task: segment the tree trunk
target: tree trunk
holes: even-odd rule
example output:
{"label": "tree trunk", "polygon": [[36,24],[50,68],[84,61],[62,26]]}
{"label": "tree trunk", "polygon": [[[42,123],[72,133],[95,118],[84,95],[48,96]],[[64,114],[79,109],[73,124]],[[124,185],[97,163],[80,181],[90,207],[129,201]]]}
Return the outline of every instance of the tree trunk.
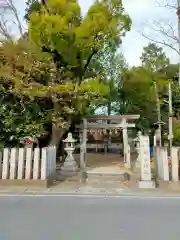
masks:
{"label": "tree trunk", "polygon": [[[57,128],[55,124],[54,126],[52,123],[52,132],[51,139],[49,143],[49,145],[54,146],[56,146],[58,148],[60,141],[61,141],[64,134],[68,129],[64,128]],[[61,110],[58,103],[56,102],[53,103],[54,111],[58,113],[58,112],[62,111]],[[70,118],[68,122],[69,123],[68,126],[70,126],[71,122]]]}
{"label": "tree trunk", "polygon": [[107,112],[108,116],[111,115],[111,100],[109,100],[107,106]]}
{"label": "tree trunk", "polygon": [[[57,152],[57,156],[59,155],[58,152],[59,145],[62,139],[64,134],[69,128],[71,124],[71,118],[69,118],[68,121],[67,127],[65,128],[59,128],[52,124],[52,131],[51,138],[49,144],[51,146],[56,146]],[[55,112],[59,112],[62,110],[59,107],[58,103],[54,102],[54,110]],[[61,149],[62,154],[62,158],[64,157],[63,150]]]}
{"label": "tree trunk", "polygon": [[52,128],[52,132],[51,139],[49,143],[49,145],[54,146],[56,146],[58,148],[60,141],[61,141],[64,134],[66,130],[67,129],[64,129],[60,128],[62,129],[56,128],[53,124]]}

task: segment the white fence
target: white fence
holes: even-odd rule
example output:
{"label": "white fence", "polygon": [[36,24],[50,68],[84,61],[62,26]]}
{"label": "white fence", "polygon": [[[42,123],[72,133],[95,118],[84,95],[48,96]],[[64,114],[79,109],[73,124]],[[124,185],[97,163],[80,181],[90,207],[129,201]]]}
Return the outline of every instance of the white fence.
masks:
{"label": "white fence", "polygon": [[0,179],[3,180],[45,180],[55,175],[56,169],[56,147],[49,147],[45,148],[41,148],[43,149],[37,148],[34,149],[30,148],[11,148],[13,149],[5,148],[0,154]]}
{"label": "white fence", "polygon": [[[155,157],[157,173],[158,178],[165,181],[169,181],[170,179],[175,182],[179,181],[179,148],[175,147],[172,147],[172,159],[168,157],[168,152],[166,147],[157,147],[155,152],[156,152]],[[171,168],[169,168],[169,162],[171,166]]]}

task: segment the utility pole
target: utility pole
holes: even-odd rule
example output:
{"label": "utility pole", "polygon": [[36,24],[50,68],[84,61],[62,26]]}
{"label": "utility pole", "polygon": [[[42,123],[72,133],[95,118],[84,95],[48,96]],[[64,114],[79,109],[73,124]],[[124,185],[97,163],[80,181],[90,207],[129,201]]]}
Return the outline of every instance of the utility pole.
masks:
{"label": "utility pole", "polygon": [[178,23],[178,40],[179,54],[179,70],[178,77],[179,87],[180,85],[180,0],[177,0],[177,9]]}
{"label": "utility pole", "polygon": [[159,96],[157,85],[156,80],[154,82],[154,86],[156,98],[157,115],[158,123],[157,121],[159,136],[158,135],[159,140],[158,138],[159,143],[159,147],[163,146],[162,145],[162,130],[161,123],[162,125],[161,118],[161,110]]}
{"label": "utility pole", "polygon": [[169,80],[168,89],[168,93],[169,99],[168,104],[169,102],[169,137],[168,135],[169,139],[169,143],[171,158],[172,156],[172,151],[173,135],[173,129],[172,118],[173,114],[172,103],[172,91],[171,84],[171,80]]}

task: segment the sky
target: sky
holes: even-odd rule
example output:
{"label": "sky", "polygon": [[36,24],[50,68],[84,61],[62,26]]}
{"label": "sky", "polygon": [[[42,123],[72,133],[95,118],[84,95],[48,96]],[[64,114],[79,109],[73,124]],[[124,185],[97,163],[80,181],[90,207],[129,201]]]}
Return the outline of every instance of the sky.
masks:
{"label": "sky", "polygon": [[[154,0],[123,0],[123,3],[125,10],[130,16],[132,20],[132,24],[131,31],[127,33],[119,50],[123,53],[126,59],[127,63],[131,66],[140,65],[140,56],[142,52],[144,46],[148,45],[149,41],[142,36],[142,32],[143,32],[150,36],[154,39],[160,39],[160,36],[155,36],[155,32],[146,25],[150,25],[155,21],[159,21],[170,22],[171,26],[176,26],[177,19],[174,10],[161,7],[158,7]],[[22,21],[23,17],[25,8],[25,0],[15,0],[18,10]],[[79,0],[84,15],[93,2],[93,0]],[[178,57],[176,53],[172,50],[168,48],[164,48],[164,50],[172,62],[177,62]],[[166,0],[160,0],[161,2]],[[172,1],[174,0],[169,0]]]}

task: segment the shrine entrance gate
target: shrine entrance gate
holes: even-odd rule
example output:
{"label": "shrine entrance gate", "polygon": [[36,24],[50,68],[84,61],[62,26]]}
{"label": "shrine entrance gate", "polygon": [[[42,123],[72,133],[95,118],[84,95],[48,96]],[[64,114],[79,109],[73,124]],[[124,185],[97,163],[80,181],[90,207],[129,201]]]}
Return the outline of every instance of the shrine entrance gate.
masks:
{"label": "shrine entrance gate", "polygon": [[76,125],[76,129],[77,129],[80,135],[80,166],[81,170],[85,170],[86,166],[87,158],[87,142],[88,132],[93,131],[97,131],[104,135],[109,136],[113,130],[116,134],[120,131],[122,131],[123,140],[124,160],[124,165],[127,169],[131,168],[130,149],[128,138],[128,128],[133,128],[135,127],[135,123],[131,121],[134,121],[138,119],[139,119],[140,115],[119,115],[107,116],[98,115],[94,116],[90,116],[84,119],[83,118],[83,123],[79,125]]}

